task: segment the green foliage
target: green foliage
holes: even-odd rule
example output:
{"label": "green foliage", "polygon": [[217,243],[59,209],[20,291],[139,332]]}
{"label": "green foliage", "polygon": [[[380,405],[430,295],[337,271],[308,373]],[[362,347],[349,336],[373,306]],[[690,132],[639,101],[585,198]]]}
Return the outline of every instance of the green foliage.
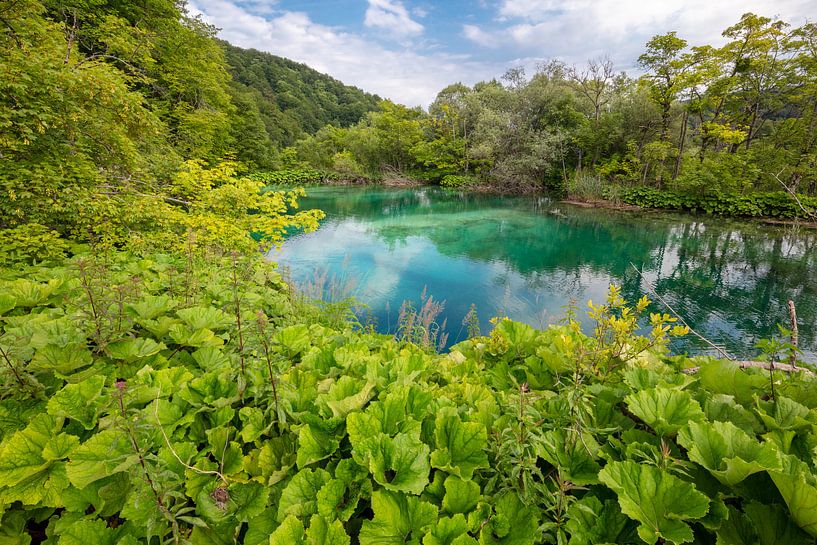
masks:
{"label": "green foliage", "polygon": [[[136,256],[124,251],[5,270],[9,293],[0,322],[0,410],[21,417],[1,419],[0,438],[0,505],[4,530],[24,537],[35,527],[60,540],[111,543],[200,542],[289,543],[373,543],[474,544],[596,543],[683,542],[741,538],[747,544],[766,534],[764,512],[793,543],[814,532],[815,477],[810,449],[817,409],[807,396],[797,402],[780,393],[813,389],[813,378],[802,373],[785,378],[775,373],[775,402],[766,371],[738,368],[727,363],[668,356],[665,336],[684,333],[665,315],[653,315],[647,337],[636,334],[646,298],[630,308],[614,286],[604,304],[590,303],[590,316],[598,323],[592,336],[583,335],[575,321],[541,331],[502,318],[491,333],[462,342],[442,356],[416,344],[343,326],[336,330],[305,320],[273,266],[258,258],[238,258],[209,254]],[[741,427],[718,420],[727,404],[731,414],[743,414]],[[690,378],[681,369],[701,365],[700,378]],[[731,384],[739,395],[727,399],[720,391]]]}
{"label": "green foliage", "polygon": [[[787,219],[808,217],[796,202],[785,192],[724,193],[712,191],[702,194],[697,194],[684,191],[666,190],[644,187],[620,189],[617,193],[618,197],[623,202],[644,207],[687,211],[730,216],[767,217]],[[809,197],[800,195],[800,201],[812,215],[817,209],[817,197]]]}

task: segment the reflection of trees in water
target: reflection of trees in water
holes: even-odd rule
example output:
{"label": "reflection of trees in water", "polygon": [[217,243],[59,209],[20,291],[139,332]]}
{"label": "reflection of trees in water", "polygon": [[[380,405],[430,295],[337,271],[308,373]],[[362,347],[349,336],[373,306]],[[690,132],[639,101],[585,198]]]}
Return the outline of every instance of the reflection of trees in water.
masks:
{"label": "reflection of trees in water", "polygon": [[817,233],[764,227],[744,222],[709,220],[705,222],[684,216],[577,209],[559,205],[560,212],[556,215],[548,204],[531,198],[504,198],[430,190],[406,191],[351,191],[318,196],[308,202],[335,215],[366,217],[374,234],[392,248],[414,235],[430,239],[442,255],[501,265],[521,275],[531,292],[545,291],[561,293],[566,305],[571,298],[581,299],[593,276],[621,284],[624,296],[633,301],[647,291],[640,275],[630,268],[631,262],[643,272],[656,290],[674,306],[693,327],[731,338],[731,345],[745,353],[759,336],[776,334],[775,323],[787,323],[786,301],[792,297],[797,303],[802,345],[816,346],[817,313]]}

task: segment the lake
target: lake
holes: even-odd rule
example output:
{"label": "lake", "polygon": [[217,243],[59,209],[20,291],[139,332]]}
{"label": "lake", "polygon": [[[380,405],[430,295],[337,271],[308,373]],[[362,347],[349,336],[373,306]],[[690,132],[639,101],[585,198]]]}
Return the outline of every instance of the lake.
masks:
{"label": "lake", "polygon": [[[755,341],[777,333],[777,323],[789,326],[788,298],[797,304],[801,347],[807,360],[816,360],[817,285],[817,233],[806,229],[764,226],[750,222],[652,212],[631,212],[584,208],[541,197],[511,197],[455,192],[434,188],[412,189],[313,187],[302,201],[302,208],[319,208],[328,214],[317,232],[293,235],[269,256],[288,269],[291,281],[312,291],[323,291],[326,298],[351,295],[366,306],[379,331],[394,332],[401,302],[411,299],[417,307],[423,292],[446,304],[438,322],[446,318],[450,344],[468,336],[462,320],[474,304],[484,333],[490,331],[489,318],[503,315],[541,328],[564,318],[566,306],[575,301],[584,317],[587,299],[603,302],[610,282],[621,285],[623,295],[632,302],[653,289],[698,332],[740,357],[756,355]],[[674,342],[672,349],[693,354],[712,353],[702,341],[690,335]],[[656,301],[653,310],[667,311]]]}

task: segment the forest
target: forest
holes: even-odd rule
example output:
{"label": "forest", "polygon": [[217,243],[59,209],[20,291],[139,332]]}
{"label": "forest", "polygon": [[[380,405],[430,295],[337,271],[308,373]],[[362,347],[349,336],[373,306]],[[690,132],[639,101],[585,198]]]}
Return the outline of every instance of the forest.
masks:
{"label": "forest", "polygon": [[[579,70],[551,62],[528,80],[518,69],[501,81],[446,88],[426,112],[383,101],[289,61],[217,41],[215,30],[173,0],[4,0],[0,11],[0,543],[66,545],[247,544],[600,545],[605,543],[808,544],[817,540],[817,392],[814,369],[802,360],[794,329],[762,341],[752,362],[671,353],[668,344],[691,331],[673,314],[651,311],[649,298],[612,284],[603,299],[569,306],[564,321],[543,330],[497,316],[489,333],[469,326],[468,339],[438,352],[426,307],[406,309],[397,335],[383,334],[357,319],[347,302],[315,301],[296,291],[264,253],[293,234],[318,230],[324,212],[299,207],[305,189],[267,187],[265,180],[310,170],[338,179],[407,176],[451,186],[489,184],[517,191],[546,186],[580,194],[589,185],[671,191],[784,191],[784,195],[815,195],[816,26],[790,27],[750,14],[726,32],[731,40],[724,48],[692,47],[673,34],[653,38],[640,60],[647,74],[637,80],[613,73],[605,59]],[[595,327],[583,331],[577,313],[587,313]],[[744,258],[748,263],[758,251],[747,244]]]}
{"label": "forest", "polygon": [[[470,87],[457,82],[441,90],[427,112],[387,103],[352,127],[328,126],[296,144],[297,158],[314,167],[355,177],[380,177],[385,173],[404,173],[410,177],[450,187],[483,186],[505,192],[557,190],[579,198],[611,198],[659,208],[677,208],[735,215],[786,215],[775,207],[792,199],[786,193],[817,195],[817,27],[812,22],[796,28],[784,22],[749,13],[722,32],[727,41],[722,47],[690,43],[673,32],[651,38],[638,60],[640,77],[616,71],[610,58],[591,59],[578,68],[556,60],[541,64],[529,78],[522,68],[511,69],[499,80],[482,82]],[[759,195],[730,209],[729,201],[750,191]],[[807,199],[808,212],[795,205],[796,213],[808,216],[817,203]]]}

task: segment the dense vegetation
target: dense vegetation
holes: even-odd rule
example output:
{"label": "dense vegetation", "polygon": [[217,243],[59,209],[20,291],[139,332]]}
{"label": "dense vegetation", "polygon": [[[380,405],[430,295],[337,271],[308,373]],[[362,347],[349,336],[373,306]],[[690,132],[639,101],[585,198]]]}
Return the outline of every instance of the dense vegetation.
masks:
{"label": "dense vegetation", "polygon": [[339,127],[347,127],[356,123],[368,112],[379,109],[380,98],[344,84],[303,64],[252,49],[246,50],[221,42],[234,84],[239,89],[238,93],[257,107],[271,143],[277,148],[291,145],[308,134],[313,134],[323,127],[329,124]]}
{"label": "dense vegetation", "polygon": [[300,66],[272,57],[227,47],[213,38],[214,29],[187,15],[174,0],[155,0],[148,3],[16,0],[0,5],[0,228],[35,223],[75,237],[108,236],[108,221],[125,230],[123,218],[140,223],[153,220],[137,216],[147,202],[170,197],[185,200],[166,187],[174,175],[189,168],[183,161],[195,160],[213,164],[230,155],[246,164],[269,168],[279,164],[278,144],[288,143],[328,122],[351,124],[364,110],[376,108],[375,98]]}
{"label": "dense vegetation", "polygon": [[[667,316],[651,315],[652,332],[645,338],[633,333],[647,300],[628,308],[614,287],[606,304],[589,307],[598,324],[592,338],[581,334],[575,321],[542,332],[501,318],[488,337],[475,337],[438,356],[419,345],[352,329],[350,323],[295,300],[272,267],[256,259],[205,254],[140,256],[121,252],[79,255],[67,261],[3,272],[0,403],[0,500],[2,536],[11,543],[161,543],[330,544],[419,543],[429,544],[654,543],[808,544],[817,536],[817,482],[814,453],[817,400],[813,374],[738,368],[735,363],[668,356],[665,337],[686,332]],[[789,353],[785,344],[769,343],[767,352],[778,359]]]}
{"label": "dense vegetation", "polygon": [[456,83],[442,90],[426,112],[396,105],[367,115],[358,125],[344,129],[330,125],[297,144],[299,157],[313,166],[358,175],[378,176],[383,172],[402,171],[430,181],[442,182],[446,176],[465,176],[443,184],[460,186],[479,183],[510,192],[555,187],[580,197],[600,197],[616,186],[644,186],[696,195],[761,191],[792,191],[814,196],[817,192],[817,27],[813,22],[793,29],[787,23],[748,13],[722,33],[728,40],[724,46],[690,45],[674,33],[653,37],[638,61],[645,74],[637,79],[614,71],[610,59],[595,59],[578,68],[556,61],[542,65],[529,80],[522,69],[510,70],[501,81],[481,82],[471,87]]}

